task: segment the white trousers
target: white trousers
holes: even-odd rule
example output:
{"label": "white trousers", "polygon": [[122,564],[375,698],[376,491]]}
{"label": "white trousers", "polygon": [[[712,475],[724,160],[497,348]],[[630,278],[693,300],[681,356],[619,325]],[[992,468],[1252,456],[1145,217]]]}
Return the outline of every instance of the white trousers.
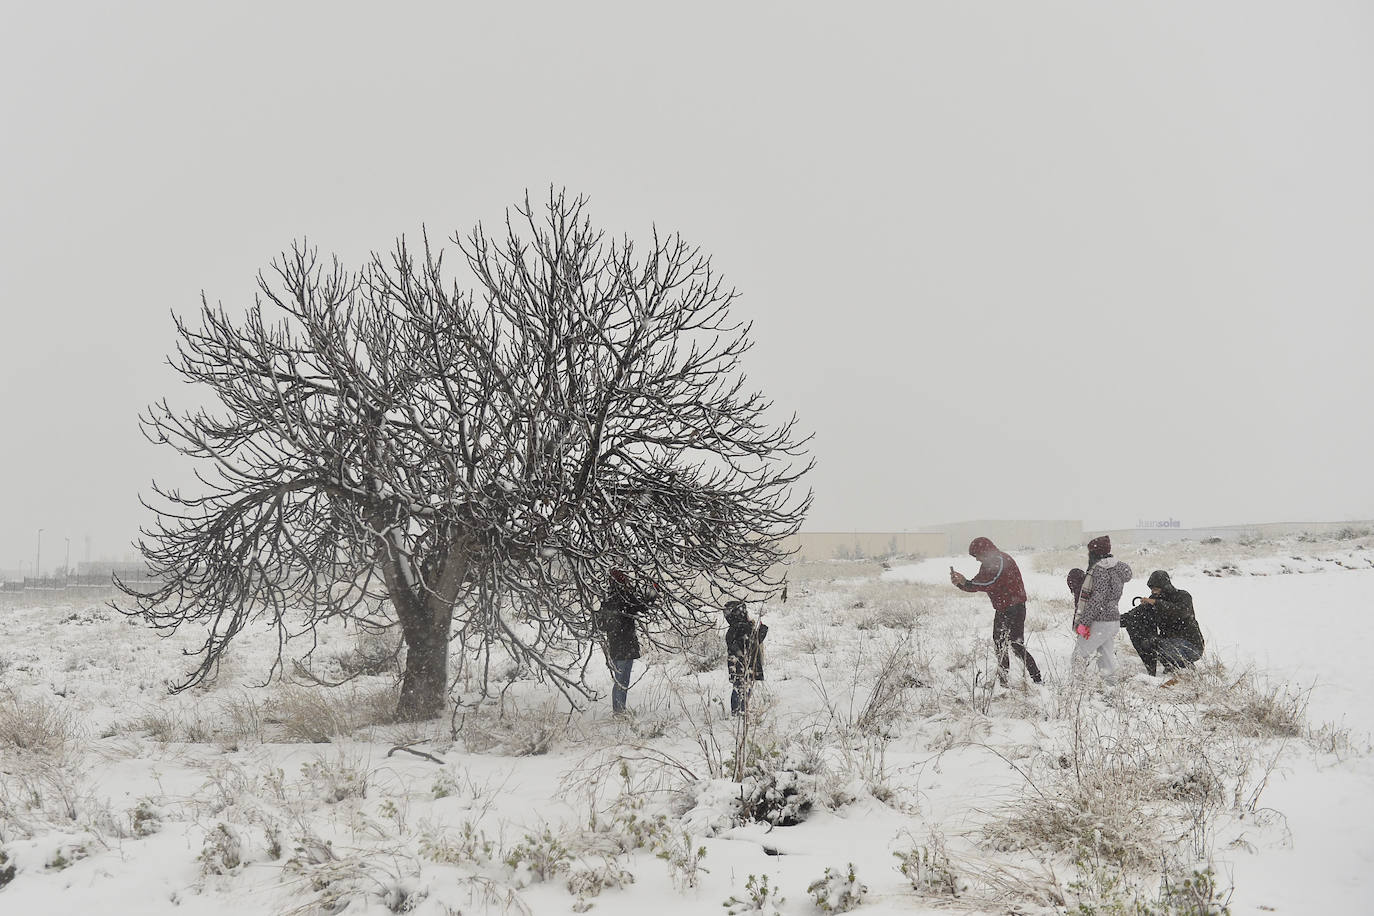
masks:
{"label": "white trousers", "polygon": [[1114,646],[1115,639],[1120,628],[1119,621],[1099,621],[1089,624],[1090,632],[1086,639],[1075,634],[1075,646],[1071,662],[1076,673],[1082,673],[1092,659],[1096,657],[1097,664],[1104,678],[1115,681],[1118,669]]}

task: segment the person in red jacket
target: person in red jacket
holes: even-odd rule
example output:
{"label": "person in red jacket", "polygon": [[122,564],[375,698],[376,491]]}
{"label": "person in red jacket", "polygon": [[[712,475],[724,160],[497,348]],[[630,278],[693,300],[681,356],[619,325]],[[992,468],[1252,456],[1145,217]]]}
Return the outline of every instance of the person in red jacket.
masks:
{"label": "person in red jacket", "polygon": [[1033,682],[1041,684],[1042,678],[1036,662],[1024,644],[1024,629],[1026,614],[1026,594],[1021,574],[1015,561],[986,537],[977,537],[970,543],[969,554],[980,562],[980,568],[972,581],[950,567],[951,582],[963,592],[987,592],[995,611],[993,636],[999,667],[998,678],[1003,687],[1008,684],[1009,661],[1008,649],[1013,650],[1024,665]]}

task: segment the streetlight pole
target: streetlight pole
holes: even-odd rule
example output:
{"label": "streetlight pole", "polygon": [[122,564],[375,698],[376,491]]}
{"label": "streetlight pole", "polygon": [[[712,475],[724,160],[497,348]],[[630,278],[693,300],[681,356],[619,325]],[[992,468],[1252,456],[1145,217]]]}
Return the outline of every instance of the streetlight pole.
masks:
{"label": "streetlight pole", "polygon": [[41,546],[42,534],[44,529],[40,527],[38,530],[35,566],[35,578],[41,578]]}

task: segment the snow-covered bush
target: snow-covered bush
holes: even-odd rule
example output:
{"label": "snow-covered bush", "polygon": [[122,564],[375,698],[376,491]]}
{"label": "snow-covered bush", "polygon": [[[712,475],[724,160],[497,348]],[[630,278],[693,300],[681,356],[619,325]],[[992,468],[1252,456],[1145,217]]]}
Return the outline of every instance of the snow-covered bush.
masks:
{"label": "snow-covered bush", "polygon": [[1238,676],[1216,678],[1208,676],[1211,672],[1205,669],[1200,676],[1200,688],[1210,704],[1206,715],[1242,736],[1256,738],[1284,738],[1301,736],[1305,733],[1310,690],[1298,689],[1286,684],[1266,684],[1254,670],[1245,670]]}
{"label": "snow-covered bush", "polygon": [[73,841],[62,843],[50,853],[45,863],[45,867],[50,870],[57,871],[63,870],[76,862],[86,858],[90,855],[90,843],[86,841]]}
{"label": "snow-covered bush", "polygon": [[401,670],[402,643],[399,632],[378,632],[374,633],[360,633],[356,638],[352,647],[344,651],[333,654],[328,660],[342,678],[399,674]]}
{"label": "snow-covered bush", "polygon": [[569,870],[573,857],[564,842],[546,826],[539,835],[528,834],[505,854],[504,863],[514,872],[516,884],[522,886],[532,883],[546,881]]}
{"label": "snow-covered bush", "polygon": [[748,914],[761,913],[767,916],[779,916],[781,907],[786,901],[778,892],[777,886],[771,886],[767,875],[750,874],[746,881],[744,898],[732,894],[723,904],[729,916],[744,916]]}
{"label": "snow-covered bush", "polygon": [[454,737],[460,739],[470,753],[493,753],[514,757],[540,756],[549,753],[557,743],[568,735],[572,724],[566,705],[550,698],[524,709],[510,702],[501,706],[486,704],[466,711],[456,725]]}
{"label": "snow-covered bush", "polygon": [[206,876],[230,874],[239,868],[243,861],[243,842],[237,830],[230,825],[220,821],[206,834],[202,849],[197,858],[200,863],[201,873]]}
{"label": "snow-covered bush", "polygon": [[333,804],[351,798],[366,798],[371,773],[359,761],[341,753],[332,759],[321,757],[301,765],[301,773],[326,803]]}
{"label": "snow-covered bush", "polygon": [[766,747],[750,746],[748,761],[743,765],[737,816],[743,822],[760,821],[779,826],[790,826],[804,821],[815,803],[819,769],[815,761],[808,758],[796,744],[771,744]]}
{"label": "snow-covered bush", "polygon": [[458,831],[441,830],[432,825],[425,825],[419,841],[419,851],[423,857],[433,862],[455,865],[473,864],[482,865],[490,863],[497,850],[496,843],[488,839],[486,835],[470,821],[465,821]]}
{"label": "snow-covered bush", "polygon": [[395,687],[347,688],[324,689],[291,686],[282,689],[268,705],[267,717],[282,728],[288,741],[307,743],[327,743],[336,738],[349,736],[355,729],[392,720],[397,693]]}
{"label": "snow-covered bush", "polygon": [[7,690],[0,697],[0,747],[39,753],[51,757],[62,757],[75,747],[83,733],[69,705],[42,696],[34,697],[23,696],[12,690]]}
{"label": "snow-covered bush", "polygon": [[701,864],[707,853],[705,846],[695,843],[691,835],[686,831],[663,830],[656,838],[656,856],[668,864],[672,881],[679,891],[696,887],[701,874],[710,871]]}
{"label": "snow-covered bush", "polygon": [[589,899],[600,895],[606,889],[618,889],[634,883],[635,876],[611,858],[595,866],[584,866],[571,871],[566,881],[566,889],[576,898],[571,910],[579,913],[588,911],[593,906]]}
{"label": "snow-covered bush", "polygon": [[129,818],[131,835],[137,837],[146,837],[158,832],[162,829],[165,812],[148,798],[142,798],[129,812]]}
{"label": "snow-covered bush", "polygon": [[1068,897],[1073,906],[1068,911],[1069,916],[1229,916],[1230,890],[1219,889],[1211,867],[1164,875],[1156,892],[1152,893],[1138,880],[1132,880],[1128,873],[1084,850],[1075,861],[1076,874],[1068,887]]}
{"label": "snow-covered bush", "polygon": [[843,913],[854,909],[860,905],[868,890],[867,886],[858,881],[854,864],[849,862],[847,872],[838,872],[831,868],[827,868],[822,877],[811,883],[807,889],[818,909],[825,913]]}
{"label": "snow-covered bush", "polygon": [[968,882],[957,874],[949,859],[939,835],[932,837],[929,844],[893,853],[899,862],[898,870],[910,883],[913,890],[920,895],[936,897],[957,897],[968,889]]}

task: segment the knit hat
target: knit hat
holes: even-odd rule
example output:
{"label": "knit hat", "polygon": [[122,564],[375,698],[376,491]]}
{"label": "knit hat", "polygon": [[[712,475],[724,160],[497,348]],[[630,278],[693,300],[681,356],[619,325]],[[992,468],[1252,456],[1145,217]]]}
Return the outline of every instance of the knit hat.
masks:
{"label": "knit hat", "polygon": [[734,619],[745,615],[746,611],[746,606],[744,601],[740,600],[733,600],[726,602],[723,606],[724,616],[728,619]]}
{"label": "knit hat", "polygon": [[1170,589],[1172,585],[1170,577],[1166,571],[1162,570],[1157,570],[1152,572],[1147,581],[1147,586],[1151,588]]}
{"label": "knit hat", "polygon": [[1109,535],[1101,535],[1088,541],[1087,546],[1089,553],[1104,556],[1111,554],[1112,548]]}

